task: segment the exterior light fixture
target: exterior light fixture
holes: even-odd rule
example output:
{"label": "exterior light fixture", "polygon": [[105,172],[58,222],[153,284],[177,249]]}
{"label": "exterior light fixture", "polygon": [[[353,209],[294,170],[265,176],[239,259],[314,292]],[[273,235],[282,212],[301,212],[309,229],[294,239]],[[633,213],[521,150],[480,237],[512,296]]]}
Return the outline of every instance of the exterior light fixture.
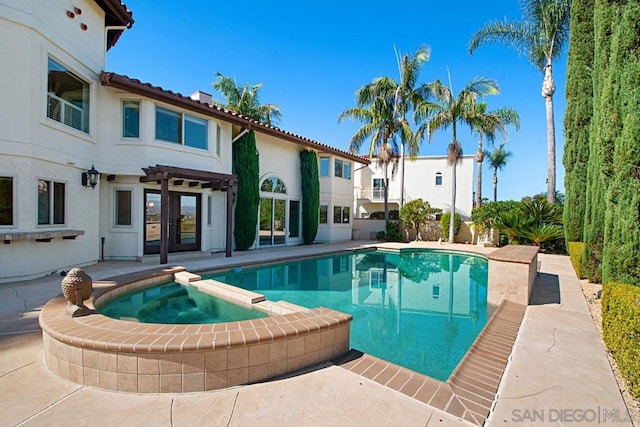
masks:
{"label": "exterior light fixture", "polygon": [[87,171],[82,173],[82,185],[86,187],[90,186],[94,190],[96,186],[97,185],[100,173],[95,169],[94,165],[93,164],[91,168]]}

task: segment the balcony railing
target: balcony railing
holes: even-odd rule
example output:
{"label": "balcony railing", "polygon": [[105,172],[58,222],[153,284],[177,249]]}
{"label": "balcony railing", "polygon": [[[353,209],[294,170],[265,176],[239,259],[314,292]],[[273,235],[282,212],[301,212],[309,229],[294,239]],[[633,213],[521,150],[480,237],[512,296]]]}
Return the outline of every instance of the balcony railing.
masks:
{"label": "balcony railing", "polygon": [[[384,188],[380,187],[363,187],[356,191],[356,195],[357,199],[364,200],[368,200],[374,202],[384,202]],[[388,197],[388,201],[400,201],[401,194],[400,189],[394,188],[389,188]],[[412,200],[409,196],[405,190],[404,198],[405,202]]]}
{"label": "balcony railing", "polygon": [[52,119],[79,130],[84,130],[85,117],[84,116],[85,113],[83,109],[49,92],[48,97],[48,103],[47,116]]}

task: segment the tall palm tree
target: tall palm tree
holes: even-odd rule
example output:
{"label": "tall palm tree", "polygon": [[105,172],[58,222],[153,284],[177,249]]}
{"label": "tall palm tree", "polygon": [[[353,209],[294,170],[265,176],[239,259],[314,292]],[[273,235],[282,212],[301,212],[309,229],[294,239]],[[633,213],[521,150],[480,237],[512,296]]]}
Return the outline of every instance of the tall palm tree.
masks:
{"label": "tall palm tree", "polygon": [[364,123],[351,138],[349,149],[351,153],[357,154],[365,141],[370,139],[369,150],[369,157],[373,158],[374,154],[378,153],[378,162],[383,168],[385,176],[383,182],[385,218],[385,224],[388,228],[389,222],[388,195],[388,166],[393,164],[392,175],[397,168],[398,152],[396,138],[397,124],[393,116],[393,108],[392,97],[369,97],[367,85],[360,89],[356,93],[357,106],[346,110],[337,117],[339,122],[348,119],[352,119]]}
{"label": "tall palm tree", "polygon": [[415,138],[414,133],[408,121],[407,116],[418,104],[428,97],[429,86],[425,84],[418,85],[419,74],[423,66],[430,58],[430,47],[422,46],[412,55],[407,54],[401,55],[396,50],[396,57],[398,64],[399,82],[390,77],[381,77],[377,78],[357,91],[356,96],[357,106],[364,106],[379,102],[392,106],[392,116],[393,124],[390,131],[399,136],[401,152],[401,186],[400,209],[404,203],[405,196],[404,173],[404,166],[407,148],[411,159],[418,155],[419,145]]}
{"label": "tall palm tree", "polygon": [[530,63],[544,73],[541,93],[545,100],[547,128],[547,147],[548,163],[547,194],[549,203],[555,203],[556,177],[555,130],[553,111],[553,96],[555,92],[555,85],[552,72],[552,63],[561,55],[563,47],[569,38],[570,6],[572,0],[521,0],[521,6],[523,10],[523,19],[519,21],[495,21],[488,23],[472,36],[469,45],[469,50],[472,54],[480,45],[498,42],[514,48],[519,54],[526,55]]}
{"label": "tall palm tree", "polygon": [[504,149],[505,144],[502,144],[492,152],[486,151],[485,150],[484,154],[488,159],[490,168],[494,169],[493,176],[493,198],[494,202],[497,201],[497,185],[498,181],[497,176],[497,172],[505,167],[508,159],[512,156],[512,152],[508,151]]}
{"label": "tall palm tree", "polygon": [[407,144],[409,149],[409,154],[412,159],[418,154],[419,149],[419,145],[416,139],[407,119],[407,114],[429,96],[429,86],[425,84],[418,85],[418,77],[423,65],[430,59],[430,48],[426,46],[422,46],[412,55],[404,54],[401,58],[396,50],[396,57],[398,61],[398,66],[400,78],[395,92],[394,101],[394,118],[398,121],[401,140],[401,160],[402,164],[401,179],[401,190],[400,209],[403,206],[405,197],[405,161]]}
{"label": "tall palm tree", "polygon": [[260,104],[258,94],[263,85],[262,83],[252,85],[247,82],[243,87],[236,84],[235,79],[225,76],[219,72],[215,74],[217,79],[212,85],[213,88],[222,94],[225,98],[226,102],[213,101],[214,105],[223,108],[229,109],[237,113],[269,125],[275,125],[281,118],[279,106],[272,104]]}
{"label": "tall palm tree", "polygon": [[498,94],[499,90],[497,83],[493,80],[481,77],[476,77],[456,95],[454,95],[452,88],[448,87],[438,80],[430,84],[430,90],[435,102],[427,101],[423,102],[416,108],[415,117],[417,122],[422,122],[417,130],[416,135],[420,141],[426,134],[431,142],[433,134],[440,129],[447,129],[450,125],[452,129],[452,139],[447,148],[447,159],[452,171],[451,188],[451,217],[449,227],[449,243],[453,243],[454,235],[456,184],[456,166],[462,155],[462,147],[457,138],[457,124],[465,124],[473,128],[477,115],[477,98]]}
{"label": "tall palm tree", "polygon": [[479,208],[482,203],[482,164],[484,159],[483,142],[483,135],[492,144],[498,134],[502,135],[506,140],[507,134],[507,125],[513,125],[519,131],[519,116],[516,110],[508,107],[504,107],[494,111],[486,112],[487,104],[483,102],[476,105],[476,116],[473,122],[473,130],[478,136],[478,149],[476,153],[477,168],[475,200],[475,208]]}

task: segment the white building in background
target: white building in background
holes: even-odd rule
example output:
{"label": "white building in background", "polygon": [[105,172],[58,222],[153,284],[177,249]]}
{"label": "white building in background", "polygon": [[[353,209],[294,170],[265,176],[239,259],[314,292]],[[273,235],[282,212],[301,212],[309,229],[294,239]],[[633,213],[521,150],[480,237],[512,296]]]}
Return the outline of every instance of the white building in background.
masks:
{"label": "white building in background", "polygon": [[[328,163],[330,170],[320,178],[321,216],[316,241],[350,240],[352,231],[353,181],[350,171],[368,162],[348,153],[210,105],[210,96],[200,91],[189,97],[104,70],[106,53],[134,22],[132,13],[118,0],[0,0],[0,38],[2,94],[0,101],[0,241],[0,283],[29,279],[106,259],[136,260],[151,254],[185,252],[232,252],[233,193],[238,183],[232,169],[232,145],[247,129],[255,132],[260,162],[261,201],[255,247],[301,244],[301,189],[300,151],[310,149],[317,153],[322,171]],[[96,186],[89,185],[87,171],[99,171]]]}
{"label": "white building in background", "polygon": [[[404,199],[405,203],[412,200],[420,198],[429,202],[432,207],[440,208],[445,212],[449,211],[451,207],[452,166],[448,165],[446,155],[441,156],[421,156],[412,162],[408,157],[405,161],[405,188]],[[354,209],[356,218],[368,218],[371,213],[378,211],[384,211],[384,169],[374,158],[369,165],[358,166],[354,173],[354,196],[355,202]],[[473,185],[474,155],[464,155],[456,167],[456,211],[464,221],[470,219],[473,203]],[[402,166],[400,160],[397,171],[393,177],[389,166],[389,183],[388,198],[389,210],[398,210],[401,203],[401,176]]]}

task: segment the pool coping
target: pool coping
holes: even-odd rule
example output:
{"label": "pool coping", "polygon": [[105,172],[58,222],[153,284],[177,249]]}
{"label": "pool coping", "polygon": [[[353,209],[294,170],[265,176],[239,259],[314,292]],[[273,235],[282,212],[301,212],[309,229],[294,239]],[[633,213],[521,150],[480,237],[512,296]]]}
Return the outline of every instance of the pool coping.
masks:
{"label": "pool coping", "polygon": [[334,364],[356,374],[476,425],[483,425],[487,419],[497,398],[498,387],[507,365],[527,307],[508,300],[503,300],[449,377],[445,382],[433,378],[389,362],[371,355],[352,350],[347,354],[333,360]]}

